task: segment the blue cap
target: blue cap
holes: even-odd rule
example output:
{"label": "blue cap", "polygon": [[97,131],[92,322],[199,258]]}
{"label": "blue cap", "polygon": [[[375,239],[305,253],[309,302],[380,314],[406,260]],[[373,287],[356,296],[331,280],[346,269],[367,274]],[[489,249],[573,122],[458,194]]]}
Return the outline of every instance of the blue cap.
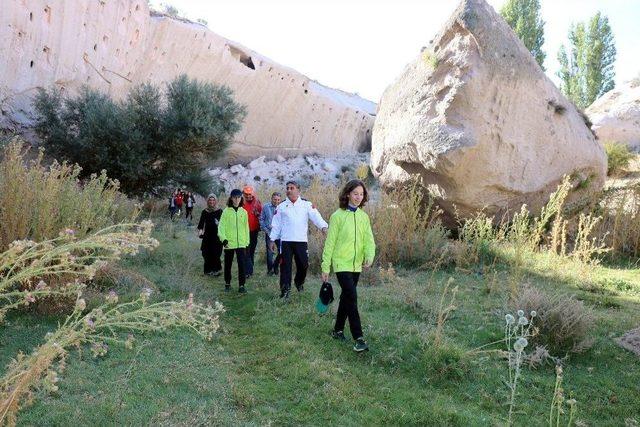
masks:
{"label": "blue cap", "polygon": [[230,194],[231,197],[241,197],[242,195],[242,191],[238,189],[233,189]]}

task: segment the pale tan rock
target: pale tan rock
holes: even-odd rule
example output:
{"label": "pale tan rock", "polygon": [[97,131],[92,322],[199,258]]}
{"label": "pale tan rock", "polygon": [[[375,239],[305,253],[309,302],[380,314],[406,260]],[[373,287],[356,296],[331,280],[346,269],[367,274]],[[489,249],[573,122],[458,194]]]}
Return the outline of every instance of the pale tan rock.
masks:
{"label": "pale tan rock", "polygon": [[[524,202],[535,212],[542,206],[565,174],[575,177],[574,182],[582,181],[587,190],[599,189],[603,185],[606,168],[605,154],[578,112],[547,77],[504,20],[483,0],[463,0],[442,30],[416,60],[408,65],[401,76],[383,93],[375,123],[372,146],[372,170],[386,188],[400,188],[416,177],[420,180],[422,188],[434,194],[451,222],[456,209],[463,219],[484,208],[490,215],[518,209]],[[578,197],[586,190],[575,190],[571,197]]]}
{"label": "pale tan rock", "polygon": [[248,114],[244,125],[229,153],[229,160],[245,160],[265,155],[273,158],[280,154],[287,156],[312,153],[330,154],[347,153],[368,149],[376,105],[355,95],[326,87],[289,68],[282,66],[259,54],[217,35],[202,25],[161,16],[151,16],[146,0],[2,0],[0,12],[0,125],[17,127],[31,124],[32,117],[31,100],[36,88],[56,86],[74,94],[84,83],[121,99],[133,84],[144,82],[164,83],[183,73],[191,77],[226,85],[233,89],[237,100],[247,106]]}
{"label": "pale tan rock", "polygon": [[625,144],[635,151],[640,151],[640,77],[630,81],[621,86],[606,93],[587,108],[586,113],[593,124],[592,128],[601,142],[613,142]]}

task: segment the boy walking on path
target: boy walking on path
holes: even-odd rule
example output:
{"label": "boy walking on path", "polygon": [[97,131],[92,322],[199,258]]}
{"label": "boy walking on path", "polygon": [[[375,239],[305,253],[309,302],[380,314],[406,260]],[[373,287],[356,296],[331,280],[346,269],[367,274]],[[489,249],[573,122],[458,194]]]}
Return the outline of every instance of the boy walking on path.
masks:
{"label": "boy walking on path", "polygon": [[[274,263],[274,251],[271,250],[270,240],[269,236],[272,228],[272,220],[277,208],[281,201],[281,196],[279,192],[274,192],[271,197],[271,203],[264,205],[260,217],[260,227],[263,232],[264,230],[265,235],[267,271],[267,275],[275,275],[279,274],[278,263]],[[276,249],[277,247],[279,242],[276,242]]]}
{"label": "boy walking on path", "polygon": [[296,272],[294,283],[298,291],[302,291],[308,268],[308,223],[310,219],[325,234],[328,226],[319,212],[312,203],[300,197],[300,187],[294,180],[286,183],[286,191],[287,199],[278,206],[272,221],[272,227],[270,235],[271,248],[275,253],[276,249],[275,243],[279,238],[280,242],[279,252],[282,260],[280,275],[280,298],[288,299],[291,286],[292,272],[292,261],[295,260],[296,266]]}

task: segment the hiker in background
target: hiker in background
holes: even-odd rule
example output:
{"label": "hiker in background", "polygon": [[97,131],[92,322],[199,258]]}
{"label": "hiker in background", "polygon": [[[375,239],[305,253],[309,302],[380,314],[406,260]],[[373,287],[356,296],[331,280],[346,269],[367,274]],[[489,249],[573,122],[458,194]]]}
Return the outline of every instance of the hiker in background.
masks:
{"label": "hiker in background", "polygon": [[193,221],[193,209],[195,205],[195,199],[194,195],[190,192],[187,192],[185,198],[184,202],[185,206],[185,219],[189,221]]}
{"label": "hiker in background", "polygon": [[259,220],[262,210],[262,205],[255,193],[253,187],[248,185],[244,186],[242,194],[243,198],[243,207],[246,211],[248,215],[249,227],[249,245],[246,260],[246,266],[245,270],[247,279],[253,274],[253,271],[256,247],[260,230],[260,224]]}
{"label": "hiker in background", "polygon": [[328,226],[319,212],[312,203],[300,197],[300,185],[294,181],[290,181],[286,183],[287,199],[278,206],[273,217],[270,238],[272,251],[276,251],[276,241],[280,240],[279,254],[281,258],[280,273],[280,298],[288,300],[291,286],[292,272],[292,262],[295,258],[296,270],[294,281],[296,287],[299,292],[303,291],[308,267],[308,223],[310,219],[325,234]]}
{"label": "hiker in background", "polygon": [[[268,276],[280,274],[279,273],[278,263],[274,262],[274,255],[277,255],[271,248],[269,235],[272,227],[272,220],[278,206],[281,201],[281,194],[275,191],[271,196],[271,203],[264,205],[260,217],[260,228],[265,234],[266,251],[267,273]],[[276,241],[276,250],[279,246],[279,241]]]}
{"label": "hiker in background", "polygon": [[354,350],[358,353],[369,349],[363,335],[357,303],[357,293],[356,289],[362,267],[368,268],[372,264],[375,254],[375,244],[369,217],[362,209],[368,200],[368,194],[364,183],[359,180],[351,180],[342,189],[339,196],[339,208],[330,216],[328,235],[326,239],[322,256],[322,281],[327,283],[331,267],[335,272],[341,291],[335,326],[331,335],[336,339],[344,341],[346,338],[343,331],[347,319],[349,320],[350,332],[355,341]]}
{"label": "hiker in background", "polygon": [[199,237],[203,240],[200,247],[204,261],[204,275],[219,276],[222,269],[221,258],[223,247],[222,243],[218,235],[218,229],[222,211],[217,205],[217,198],[214,194],[210,194],[207,199],[207,207],[202,211],[197,228]]}
{"label": "hiker in background", "polygon": [[218,236],[224,248],[224,270],[225,292],[230,292],[231,275],[231,271],[234,255],[237,256],[239,292],[246,293],[245,284],[246,249],[249,244],[249,225],[247,212],[243,207],[242,192],[238,189],[233,189],[227,202],[227,206],[223,211],[218,228]]}
{"label": "hiker in background", "polygon": [[178,189],[174,198],[176,207],[177,209],[177,214],[181,216],[182,211],[183,201],[183,194],[181,189]]}
{"label": "hiker in background", "polygon": [[177,190],[175,190],[171,195],[169,199],[169,205],[168,207],[170,215],[172,221],[178,209],[176,205],[176,200]]}

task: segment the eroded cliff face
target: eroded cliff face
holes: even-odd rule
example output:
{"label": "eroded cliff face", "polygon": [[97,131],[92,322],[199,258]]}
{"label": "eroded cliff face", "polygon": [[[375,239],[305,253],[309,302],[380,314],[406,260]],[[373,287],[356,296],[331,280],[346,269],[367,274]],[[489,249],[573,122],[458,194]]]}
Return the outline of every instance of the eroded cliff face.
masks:
{"label": "eroded cliff face", "polygon": [[145,0],[3,0],[0,15],[0,126],[12,128],[28,127],[33,119],[32,98],[37,88],[56,86],[68,93],[74,93],[85,84],[119,98],[125,96],[131,86],[143,82],[164,83],[183,73],[191,77],[229,86],[234,92],[236,99],[247,107],[248,113],[244,126],[229,151],[228,160],[241,160],[260,156],[293,155],[309,153],[328,154],[351,153],[369,149],[376,105],[357,96],[323,86],[292,69],[282,66],[259,54],[217,35],[202,25],[151,13]]}

